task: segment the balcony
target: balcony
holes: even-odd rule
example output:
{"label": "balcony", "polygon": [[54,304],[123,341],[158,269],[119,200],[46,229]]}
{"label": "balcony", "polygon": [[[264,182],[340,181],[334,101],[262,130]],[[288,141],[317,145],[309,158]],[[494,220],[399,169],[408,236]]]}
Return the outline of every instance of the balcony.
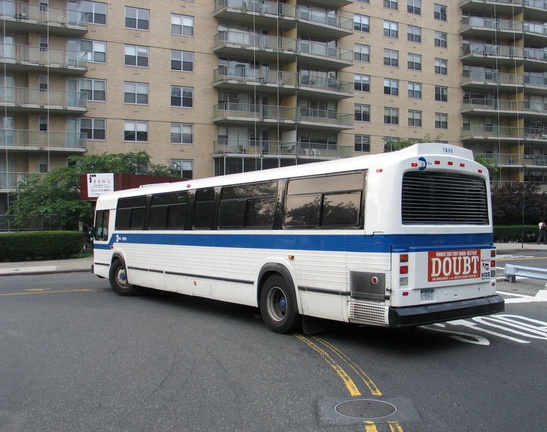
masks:
{"label": "balcony", "polygon": [[34,46],[5,44],[0,52],[0,63],[5,67],[7,71],[26,71],[47,72],[47,71],[71,75],[83,75],[87,70],[87,52],[56,49],[46,49]]}
{"label": "balcony", "polygon": [[501,140],[506,141],[522,141],[524,137],[524,128],[519,127],[488,125],[473,125],[471,126],[467,126],[462,129],[461,138],[464,141],[497,141]]}
{"label": "balcony", "polygon": [[253,33],[234,30],[227,30],[216,34],[214,51],[218,56],[235,57],[242,56],[242,50],[251,51],[252,58],[258,61],[272,61],[291,62],[295,61],[297,55],[306,58],[306,64],[324,68],[341,68],[353,65],[353,54],[351,50],[345,50],[331,46],[326,43]]}
{"label": "balcony", "polygon": [[256,69],[235,67],[231,68],[222,67],[214,72],[214,82],[213,86],[220,89],[234,91],[244,91],[250,88],[254,88],[261,93],[282,93],[293,94],[295,89],[299,89],[301,95],[309,96],[318,95],[332,99],[339,99],[351,97],[353,93],[353,82],[339,80],[335,78],[330,78],[322,76],[307,75],[303,75],[275,70],[262,70]]}
{"label": "balcony", "polygon": [[[521,74],[501,73],[497,73],[486,70],[484,71],[472,71],[464,70],[460,85],[464,88],[471,89],[483,90],[487,87],[497,88],[499,84],[499,88],[513,89],[523,87],[525,80],[524,76]],[[547,82],[544,88],[547,90]]]}
{"label": "balcony", "polygon": [[260,106],[253,104],[230,103],[226,102],[215,106],[213,122],[218,123],[228,123],[257,124],[262,126],[285,125],[292,128],[297,124],[312,126],[314,129],[321,128],[336,130],[344,130],[353,128],[353,114],[343,114],[333,111],[280,106]]}
{"label": "balcony", "polygon": [[226,21],[238,22],[240,24],[265,28],[271,28],[279,26],[281,31],[295,27],[296,6],[275,1],[243,0],[215,0],[215,8],[214,17]]}
{"label": "balcony", "polygon": [[6,108],[8,112],[35,112],[40,113],[51,112],[56,114],[75,115],[79,115],[84,114],[87,110],[87,96],[81,92],[52,90],[43,91],[39,89],[34,89],[23,87],[4,87],[0,89],[0,106]]}
{"label": "balcony", "polygon": [[87,138],[86,134],[61,131],[51,131],[47,132],[34,130],[0,129],[0,148],[2,151],[17,152],[44,151],[44,150],[62,153],[82,153],[86,151],[87,147]]}
{"label": "balcony", "polygon": [[516,117],[516,115],[528,114],[528,118],[535,116],[539,118],[543,118],[547,117],[547,104],[540,102],[534,102],[523,100],[488,99],[480,98],[464,98],[463,102],[462,113],[466,114],[467,113],[482,114],[490,116],[494,113],[498,115],[506,115]]}
{"label": "balcony", "polygon": [[21,32],[48,33],[52,35],[71,37],[82,37],[88,30],[87,22],[85,14],[63,8],[56,8],[41,4],[32,4],[10,0],[0,0],[0,28],[4,29],[9,32]]}
{"label": "balcony", "polygon": [[257,142],[246,140],[219,140],[214,143],[214,157],[255,157],[259,155],[262,157],[295,157],[309,159],[317,159],[321,160],[348,157],[353,156],[353,148],[341,147],[335,144],[300,142],[292,142],[270,141]]}
{"label": "balcony", "polygon": [[515,8],[522,8],[524,0],[460,0],[459,5],[461,8],[467,11],[472,11],[482,13],[493,13],[495,9],[497,14],[512,14]]}
{"label": "balcony", "polygon": [[460,28],[460,34],[467,38],[497,39],[512,40],[518,35],[518,39],[523,30],[523,22],[519,21],[493,18],[471,17],[463,17]]}

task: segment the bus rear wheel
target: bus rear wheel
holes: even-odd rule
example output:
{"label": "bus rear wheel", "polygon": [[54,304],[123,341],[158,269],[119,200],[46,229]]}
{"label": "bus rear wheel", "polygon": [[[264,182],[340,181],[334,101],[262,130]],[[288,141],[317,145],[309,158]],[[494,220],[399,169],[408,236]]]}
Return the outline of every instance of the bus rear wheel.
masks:
{"label": "bus rear wheel", "polygon": [[294,292],[289,286],[284,278],[279,275],[274,275],[269,277],[265,282],[261,292],[260,301],[260,310],[264,321],[267,327],[272,331],[278,333],[291,333],[298,330],[301,323],[300,316],[297,311],[296,299]]}
{"label": "bus rear wheel", "polygon": [[128,282],[127,276],[127,272],[125,267],[121,260],[117,259],[113,261],[111,266],[109,276],[110,284],[113,290],[118,294],[122,296],[131,296],[137,294],[136,288]]}

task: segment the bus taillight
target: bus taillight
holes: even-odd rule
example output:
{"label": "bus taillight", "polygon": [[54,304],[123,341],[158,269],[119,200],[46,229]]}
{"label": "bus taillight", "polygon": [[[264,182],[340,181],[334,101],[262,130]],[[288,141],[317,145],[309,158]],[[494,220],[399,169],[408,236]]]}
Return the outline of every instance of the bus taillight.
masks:
{"label": "bus taillight", "polygon": [[[407,275],[409,270],[407,264],[409,259],[409,255],[407,254],[401,254],[400,257],[400,262],[401,264],[399,268],[399,274],[402,275]],[[399,283],[401,287],[402,286],[408,285],[408,277],[406,276],[402,276],[401,275]]]}

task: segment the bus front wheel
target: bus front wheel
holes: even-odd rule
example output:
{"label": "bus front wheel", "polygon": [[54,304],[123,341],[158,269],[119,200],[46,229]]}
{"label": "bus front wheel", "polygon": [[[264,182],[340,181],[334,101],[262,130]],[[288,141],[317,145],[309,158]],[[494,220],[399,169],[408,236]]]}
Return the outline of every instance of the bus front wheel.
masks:
{"label": "bus front wheel", "polygon": [[265,282],[261,292],[260,301],[260,310],[264,321],[267,327],[272,331],[278,333],[290,333],[298,330],[301,323],[300,316],[297,311],[296,299],[294,292],[289,286],[284,278],[279,275],[274,275],[269,277]]}
{"label": "bus front wheel", "polygon": [[125,267],[121,260],[117,259],[112,263],[110,270],[109,278],[112,289],[118,294],[122,296],[131,296],[136,294],[136,290],[134,286],[129,283],[127,277],[127,272]]}

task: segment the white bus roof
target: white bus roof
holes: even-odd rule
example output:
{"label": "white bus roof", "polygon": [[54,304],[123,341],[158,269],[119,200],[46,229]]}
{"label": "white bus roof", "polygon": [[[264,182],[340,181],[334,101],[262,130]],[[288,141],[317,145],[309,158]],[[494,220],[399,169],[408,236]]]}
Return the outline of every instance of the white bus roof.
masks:
{"label": "white bus roof", "polygon": [[152,184],[137,188],[124,190],[108,193],[99,197],[98,202],[102,203],[101,208],[108,206],[107,201],[113,200],[113,206],[118,198],[124,196],[136,196],[145,194],[162,193],[183,190],[227,185],[280,179],[284,178],[326,174],[353,170],[366,169],[372,165],[385,167],[399,162],[404,159],[428,155],[447,156],[456,159],[474,160],[472,151],[461,147],[440,143],[419,143],[395,152],[381,153],[327,161],[242,173],[191,180],[186,180],[169,183]]}

